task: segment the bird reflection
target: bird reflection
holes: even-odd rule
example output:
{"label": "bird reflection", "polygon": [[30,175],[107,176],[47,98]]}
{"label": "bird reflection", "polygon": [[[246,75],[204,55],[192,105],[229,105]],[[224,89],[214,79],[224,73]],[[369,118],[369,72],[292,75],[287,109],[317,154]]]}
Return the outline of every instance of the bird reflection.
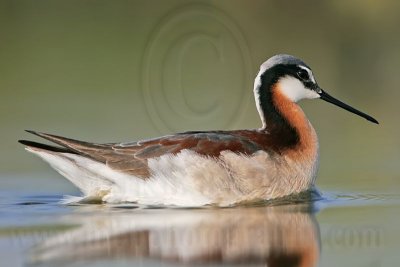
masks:
{"label": "bird reflection", "polygon": [[36,264],[45,263],[58,263],[79,260],[89,261],[114,260],[120,259],[145,262],[151,260],[151,267],[158,264],[164,266],[167,262],[176,265],[182,265],[235,264],[249,266],[316,266],[319,258],[319,233],[317,224],[308,204],[295,205],[274,206],[266,207],[241,207],[229,209],[138,209],[134,210],[117,208],[108,209],[104,212],[93,212],[72,215],[61,219],[65,223],[79,224],[80,226],[49,238],[34,248],[30,261]]}

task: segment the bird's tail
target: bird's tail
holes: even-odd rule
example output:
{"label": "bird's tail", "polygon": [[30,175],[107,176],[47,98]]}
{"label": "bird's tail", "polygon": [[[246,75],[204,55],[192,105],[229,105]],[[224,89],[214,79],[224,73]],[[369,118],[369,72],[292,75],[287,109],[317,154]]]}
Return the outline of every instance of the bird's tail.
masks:
{"label": "bird's tail", "polygon": [[104,164],[101,162],[87,156],[85,152],[93,148],[93,149],[98,145],[48,134],[31,131],[26,131],[36,135],[37,135],[55,143],[61,146],[54,146],[26,140],[19,140],[20,143],[26,146],[26,150],[38,156],[48,163],[58,172],[69,180],[82,191],[86,198],[94,199],[98,198],[101,199],[104,195],[108,193],[112,186],[113,182],[106,178],[100,171]]}

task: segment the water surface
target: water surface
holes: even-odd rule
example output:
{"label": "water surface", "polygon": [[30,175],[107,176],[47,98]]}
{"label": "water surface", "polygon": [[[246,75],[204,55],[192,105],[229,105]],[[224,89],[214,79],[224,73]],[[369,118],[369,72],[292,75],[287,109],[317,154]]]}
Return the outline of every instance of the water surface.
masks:
{"label": "water surface", "polygon": [[[129,203],[121,204],[85,204],[67,205],[59,204],[66,194],[80,194],[63,181],[51,176],[34,177],[35,182],[41,185],[41,189],[33,189],[28,177],[2,177],[0,196],[0,250],[1,266],[224,266],[394,266],[399,258],[397,252],[400,246],[397,224],[400,207],[400,198],[397,194],[353,193],[322,191],[321,198],[314,194],[313,199],[293,203],[283,202],[274,205],[266,204],[222,209],[209,207],[200,209],[144,207]],[[14,190],[3,190],[7,187]]]}

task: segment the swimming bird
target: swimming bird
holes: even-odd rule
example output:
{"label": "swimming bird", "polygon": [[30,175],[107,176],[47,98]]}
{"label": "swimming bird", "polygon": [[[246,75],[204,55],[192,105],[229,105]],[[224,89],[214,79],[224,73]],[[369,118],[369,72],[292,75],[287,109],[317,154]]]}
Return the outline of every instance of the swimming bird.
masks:
{"label": "swimming bird", "polygon": [[256,106],[262,122],[261,128],[247,130],[219,131],[190,131],[137,142],[100,144],[80,141],[50,134],[27,131],[59,145],[55,146],[24,140],[18,141],[26,146],[26,150],[39,156],[79,188],[85,197],[98,199],[105,202],[134,202],[149,205],[201,206],[205,205],[228,206],[243,203],[275,199],[298,194],[310,190],[314,184],[318,165],[319,149],[317,134],[297,102],[303,99],[321,99],[354,113],[374,123],[379,123],[374,118],[336,99],[321,89],[315,79],[311,68],[301,60],[291,55],[280,54],[272,57],[262,64],[254,83],[254,94]]}

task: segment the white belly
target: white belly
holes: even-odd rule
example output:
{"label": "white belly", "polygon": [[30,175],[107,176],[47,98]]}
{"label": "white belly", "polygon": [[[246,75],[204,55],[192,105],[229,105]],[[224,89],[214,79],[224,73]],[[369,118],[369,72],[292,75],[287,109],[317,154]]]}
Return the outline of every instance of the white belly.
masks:
{"label": "white belly", "polygon": [[308,190],[313,185],[316,173],[317,161],[318,156],[308,157],[301,157],[296,161],[284,156],[272,156],[260,151],[250,156],[241,155],[228,151],[223,151],[219,158],[206,157],[189,150],[184,150],[175,155],[170,154],[148,160],[151,177],[144,179],[116,171],[101,163],[75,154],[46,152],[28,148],[29,151],[38,155],[46,161],[55,169],[78,187],[86,197],[97,197],[106,202],[136,202],[142,204],[151,205],[201,206],[211,204],[222,206],[228,206],[239,202],[278,198]]}

